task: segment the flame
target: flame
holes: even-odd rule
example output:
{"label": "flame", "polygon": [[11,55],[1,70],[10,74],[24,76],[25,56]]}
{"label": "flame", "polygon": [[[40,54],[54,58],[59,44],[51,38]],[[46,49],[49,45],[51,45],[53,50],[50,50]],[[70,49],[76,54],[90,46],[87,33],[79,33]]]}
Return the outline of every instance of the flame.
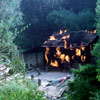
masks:
{"label": "flame", "polygon": [[71,58],[74,60],[75,56],[73,55]]}
{"label": "flame", "polygon": [[64,33],[68,32],[66,31],[68,30],[64,30]]}
{"label": "flame", "polygon": [[53,63],[52,59],[50,65],[56,67],[60,66],[59,65],[57,61],[55,60]]}
{"label": "flame", "polygon": [[76,49],[76,56],[81,56],[81,50],[77,48]]}
{"label": "flame", "polygon": [[70,58],[67,54],[65,57],[65,60],[68,62],[70,62]]}
{"label": "flame", "polygon": [[49,50],[51,49],[47,48],[46,49],[45,53],[45,57],[47,64],[49,61],[47,55],[49,54]]}
{"label": "flame", "polygon": [[60,30],[59,34],[63,34],[63,30]]}
{"label": "flame", "polygon": [[66,36],[64,36],[60,39],[66,39]]}
{"label": "flame", "polygon": [[84,62],[85,62],[86,58],[86,56],[82,55],[81,57],[81,61]]}
{"label": "flame", "polygon": [[88,31],[88,33],[92,34],[96,34],[97,32],[97,30],[92,30],[94,31]]}
{"label": "flame", "polygon": [[51,35],[49,40],[58,40],[55,38],[56,37],[52,35],[52,37]]}
{"label": "flame", "polygon": [[85,51],[85,47],[81,47],[81,50],[84,51]]}
{"label": "flame", "polygon": [[66,50],[67,46],[67,42],[68,41],[64,40],[64,47]]}
{"label": "flame", "polygon": [[72,44],[70,42],[70,50],[74,50],[72,48]]}
{"label": "flame", "polygon": [[60,48],[61,47],[57,47],[56,50],[56,55],[60,56],[61,55]]}
{"label": "flame", "polygon": [[95,30],[94,29],[93,34],[96,34],[97,32],[97,30]]}
{"label": "flame", "polygon": [[61,63],[63,63],[65,58],[65,54],[61,54],[61,56],[59,58],[61,59]]}
{"label": "flame", "polygon": [[56,55],[53,56],[56,57]]}
{"label": "flame", "polygon": [[70,37],[70,35],[67,35],[66,38],[69,39]]}
{"label": "flame", "polygon": [[64,36],[60,39],[69,39],[70,37],[70,35],[65,35],[67,36]]}

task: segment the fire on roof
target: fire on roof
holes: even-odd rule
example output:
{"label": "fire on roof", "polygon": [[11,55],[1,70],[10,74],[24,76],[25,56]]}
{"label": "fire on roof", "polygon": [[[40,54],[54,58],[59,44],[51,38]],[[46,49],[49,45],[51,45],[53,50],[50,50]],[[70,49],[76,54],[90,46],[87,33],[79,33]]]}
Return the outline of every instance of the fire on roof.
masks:
{"label": "fire on roof", "polygon": [[78,59],[79,60],[82,62],[85,62],[89,57],[91,49],[92,49],[93,41],[97,39],[98,36],[96,34],[96,30],[90,32],[85,30],[86,31],[79,31],[67,32],[67,30],[62,31],[61,29],[60,32],[56,33],[55,33],[49,37],[49,39],[43,43],[42,47],[46,48],[45,49],[45,59],[46,63],[50,65],[51,66],[58,68],[64,64],[72,63],[73,61]]}

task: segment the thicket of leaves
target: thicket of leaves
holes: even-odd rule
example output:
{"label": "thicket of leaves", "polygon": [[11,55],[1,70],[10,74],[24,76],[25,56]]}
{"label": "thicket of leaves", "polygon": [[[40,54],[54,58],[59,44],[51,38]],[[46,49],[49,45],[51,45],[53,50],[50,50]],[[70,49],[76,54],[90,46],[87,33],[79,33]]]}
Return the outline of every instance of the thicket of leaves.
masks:
{"label": "thicket of leaves", "polygon": [[45,100],[44,96],[43,98],[44,93],[39,91],[36,86],[33,82],[33,81],[27,79],[23,79],[19,78],[17,79],[15,79],[9,82],[3,83],[4,84],[0,86],[0,100]]}
{"label": "thicket of leaves", "polygon": [[90,100],[91,97],[93,97],[92,93],[96,92],[94,91],[99,91],[100,89],[100,84],[97,79],[96,77],[97,75],[97,70],[96,72],[97,67],[94,65],[86,65],[84,66],[80,66],[80,67],[79,69],[75,69],[72,71],[75,75],[75,80],[73,82],[69,82],[69,87],[68,96],[69,100]]}
{"label": "thicket of leaves", "polygon": [[98,76],[97,77],[100,82],[100,0],[98,0],[96,9],[96,13],[97,17],[96,15],[96,21],[97,23],[96,24],[99,37],[98,43],[95,45],[93,50],[92,53],[95,57],[95,59],[97,63],[98,69],[97,68]]}
{"label": "thicket of leaves", "polygon": [[19,30],[15,27],[19,27],[18,26],[23,24],[22,18],[22,14],[20,10],[20,4],[21,0],[0,0],[0,63],[10,67],[13,69],[14,69],[15,72],[23,72],[24,70],[24,63],[18,52],[17,47],[14,43],[14,41],[16,37],[19,33],[21,31],[17,31]]}

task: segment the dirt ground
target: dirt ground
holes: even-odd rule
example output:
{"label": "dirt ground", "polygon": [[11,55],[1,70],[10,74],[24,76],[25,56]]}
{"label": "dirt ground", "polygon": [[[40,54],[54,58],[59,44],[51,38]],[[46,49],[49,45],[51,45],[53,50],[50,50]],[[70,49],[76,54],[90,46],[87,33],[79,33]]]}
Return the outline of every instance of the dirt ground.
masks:
{"label": "dirt ground", "polygon": [[[28,78],[31,78],[31,75],[34,75],[34,79],[36,83],[38,83],[38,79],[41,79],[41,86],[38,86],[38,90],[43,91],[44,91],[45,94],[44,95],[48,98],[49,96],[49,99],[46,100],[59,100],[61,99],[57,99],[58,97],[61,98],[62,95],[59,94],[62,94],[65,90],[69,90],[68,89],[67,83],[65,83],[61,86],[58,88],[55,86],[51,86],[53,85],[46,87],[46,86],[48,83],[48,81],[53,80],[54,80],[64,77],[68,75],[70,75],[71,78],[68,80],[72,81],[74,79],[74,75],[70,73],[66,72],[56,71],[52,71],[48,72],[42,71],[40,76],[39,74],[38,76],[38,73],[36,71],[32,70],[26,74],[27,79]],[[66,99],[62,99],[61,100],[65,100]],[[55,97],[56,99],[54,99]]]}
{"label": "dirt ground", "polygon": [[74,75],[70,73],[66,72],[57,71],[53,71],[47,72],[43,71],[42,70],[41,75],[37,75],[39,74],[35,71],[31,70],[32,71],[29,71],[26,75],[27,78],[31,78],[31,75],[34,75],[34,79],[39,80],[37,79],[41,79],[43,81],[49,80],[53,80],[58,79],[64,77],[68,75],[70,75],[71,78],[69,79],[72,80],[74,79]]}
{"label": "dirt ground", "polygon": [[73,77],[74,79],[74,75],[70,73],[66,72],[57,71],[53,71],[47,72],[43,71],[42,70],[41,75],[37,75],[39,74],[35,71],[32,70],[30,71],[25,75],[29,78],[31,78],[31,75],[34,75],[35,79],[47,80],[51,80],[61,78],[67,76],[65,75],[70,75],[72,79]]}

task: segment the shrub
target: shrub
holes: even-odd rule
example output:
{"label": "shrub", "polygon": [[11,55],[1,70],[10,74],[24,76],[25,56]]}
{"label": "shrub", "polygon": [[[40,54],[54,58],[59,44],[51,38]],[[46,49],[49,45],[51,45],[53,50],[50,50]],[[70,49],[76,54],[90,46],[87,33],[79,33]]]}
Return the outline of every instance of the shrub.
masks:
{"label": "shrub", "polygon": [[14,81],[8,82],[6,83],[1,86],[0,87],[0,100],[45,100],[45,98],[43,96],[44,93],[37,90],[36,87],[36,86],[31,80],[25,79],[24,80],[22,79],[19,80],[19,79],[15,80],[12,80]]}
{"label": "shrub", "polygon": [[89,100],[100,100],[100,91],[98,91],[91,94],[94,96],[89,98],[91,99]]}
{"label": "shrub", "polygon": [[23,60],[21,58],[17,49],[17,47],[14,43],[14,41],[19,32],[17,28],[15,27],[19,27],[18,26],[23,24],[22,18],[22,14],[20,10],[20,4],[21,0],[11,0],[13,1],[9,0],[1,0],[0,3],[0,62],[7,65],[8,66],[13,68],[16,73],[20,72],[24,72],[25,67],[24,64]]}
{"label": "shrub", "polygon": [[100,89],[99,86],[100,84],[96,78],[97,74],[96,70],[96,66],[92,65],[87,65],[85,66],[80,66],[80,68],[78,69],[74,69],[73,72],[75,75],[75,80],[73,82],[69,82],[69,89],[68,93],[69,95],[68,96],[69,100],[89,100],[89,97],[91,97],[91,92],[93,92],[99,89]]}

